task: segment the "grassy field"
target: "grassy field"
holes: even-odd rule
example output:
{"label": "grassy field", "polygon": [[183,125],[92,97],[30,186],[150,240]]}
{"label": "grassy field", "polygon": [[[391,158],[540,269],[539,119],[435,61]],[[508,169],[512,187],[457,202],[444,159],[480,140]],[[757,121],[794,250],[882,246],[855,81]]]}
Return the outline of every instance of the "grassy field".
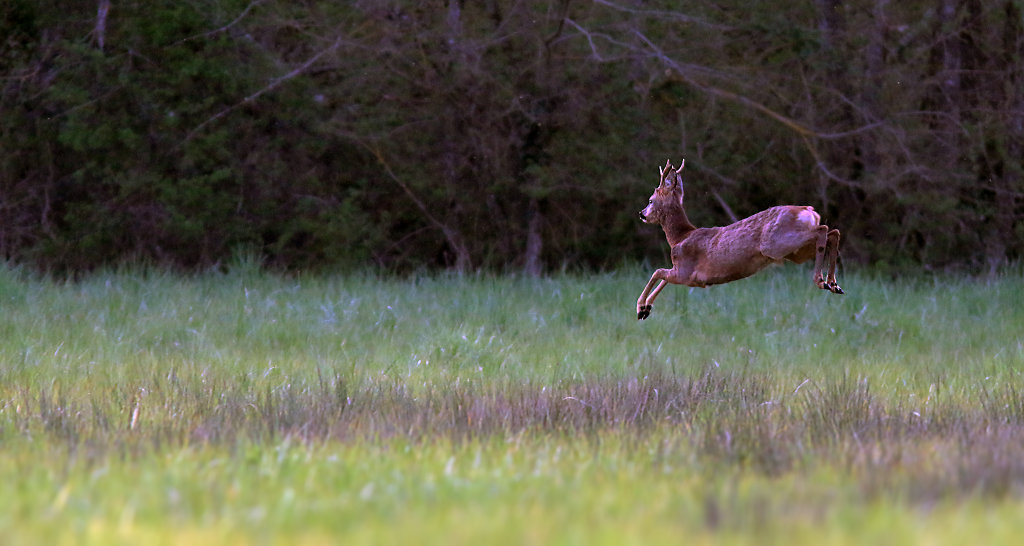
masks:
{"label": "grassy field", "polygon": [[893,279],[852,272],[841,277],[846,297],[815,290],[805,268],[774,269],[752,279],[709,289],[668,288],[646,322],[635,321],[635,300],[650,272],[632,267],[615,273],[531,279],[507,276],[380,278],[370,274],[330,277],[274,277],[243,260],[228,271],[188,277],[138,270],[90,274],[74,283],[42,279],[10,267],[0,268],[0,544],[380,544],[385,543],[528,544],[988,544],[1011,543],[1024,534],[1024,281],[1019,268],[993,280],[929,275]]}

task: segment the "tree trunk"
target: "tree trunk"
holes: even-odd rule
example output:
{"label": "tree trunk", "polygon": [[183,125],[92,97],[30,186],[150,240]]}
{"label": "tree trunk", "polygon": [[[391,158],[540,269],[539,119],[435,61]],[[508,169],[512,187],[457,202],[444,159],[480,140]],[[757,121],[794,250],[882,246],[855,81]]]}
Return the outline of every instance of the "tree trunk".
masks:
{"label": "tree trunk", "polygon": [[[885,10],[890,0],[876,0],[873,15],[875,26],[871,28],[866,53],[866,74],[860,90],[861,116],[866,124],[881,121],[883,116],[881,89],[884,83],[885,59],[885,49],[887,26]],[[888,179],[881,163],[884,154],[880,154],[876,132],[866,132],[857,138],[857,147],[865,179],[879,181]]]}
{"label": "tree trunk", "polygon": [[97,16],[94,31],[94,35],[99,50],[103,52],[105,45],[105,41],[107,21],[110,8],[110,0],[99,0],[97,10]]}
{"label": "tree trunk", "polygon": [[819,12],[819,28],[826,44],[826,48],[830,49],[836,47],[836,38],[842,31],[844,27],[844,19],[841,12],[843,3],[842,0],[816,0],[817,7]]}
{"label": "tree trunk", "polygon": [[539,276],[543,270],[542,256],[543,246],[543,240],[541,232],[543,223],[543,217],[537,199],[533,197],[529,204],[526,248],[524,258],[524,272],[528,275],[535,277]]}

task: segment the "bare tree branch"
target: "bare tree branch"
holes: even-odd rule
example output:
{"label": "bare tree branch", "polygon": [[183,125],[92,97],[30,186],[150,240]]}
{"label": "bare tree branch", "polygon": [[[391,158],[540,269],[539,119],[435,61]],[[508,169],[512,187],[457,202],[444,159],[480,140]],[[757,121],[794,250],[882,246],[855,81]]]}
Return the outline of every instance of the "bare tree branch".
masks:
{"label": "bare tree branch", "polygon": [[201,38],[205,38],[228,30],[237,24],[248,15],[251,10],[263,2],[263,0],[253,0],[234,20],[223,26],[204,33],[191,36],[178,41],[174,44],[178,44]]}
{"label": "bare tree branch", "polygon": [[[648,57],[653,55],[688,85],[706,93],[733,101],[758,111],[779,122],[801,135],[821,139],[840,139],[872,130],[885,125],[885,122],[877,121],[848,131],[836,132],[822,132],[809,127],[772,109],[767,106],[744,95],[714,86],[699,82],[689,74],[695,70],[715,75],[715,70],[705,67],[683,64],[670,57],[641,32],[635,30],[634,34],[644,42],[649,49],[643,54]],[[600,62],[609,62],[614,59],[601,53],[595,41],[595,37],[614,45],[622,47],[634,52],[641,53],[635,46],[615,39],[607,34],[593,33],[567,17],[565,21],[579,31],[587,40],[594,59]],[[594,1],[608,5],[600,0]]]}
{"label": "bare tree branch", "polygon": [[722,31],[734,30],[731,26],[713,23],[694,17],[689,16],[678,12],[658,10],[642,10],[634,9],[611,2],[607,0],[593,0],[594,3],[599,4],[620,11],[639,15],[656,17],[663,19],[673,19],[679,21],[698,25],[712,29]]}
{"label": "bare tree branch", "polygon": [[[713,188],[708,188],[712,195],[732,222],[737,222],[739,218],[720,194]],[[694,165],[695,168],[703,172],[710,174],[721,181],[733,186],[738,186],[739,182],[716,171],[708,167],[700,165]]]}
{"label": "bare tree branch", "polygon": [[568,17],[564,20],[579,31],[582,35],[586,37],[591,49],[592,55],[597,62],[612,62],[613,58],[603,56],[598,49],[594,39],[596,37],[615,45],[621,46],[628,49],[633,49],[629,44],[618,41],[606,34],[596,34],[589,31]]}
{"label": "bare tree branch", "polygon": [[730,221],[734,223],[739,221],[739,218],[727,203],[716,190],[712,189],[710,191],[713,197],[717,200],[719,204],[730,219]]}
{"label": "bare tree branch", "polygon": [[220,111],[199,124],[190,131],[182,143],[186,143],[193,139],[200,131],[210,124],[237,109],[253,102],[264,94],[273,90],[282,84],[302,74],[324,56],[335,51],[342,44],[342,40],[339,36],[330,46],[318,52],[301,65],[286,74],[272,80],[269,84],[252,94],[243,98],[240,102],[234,104]]}
{"label": "bare tree branch", "polygon": [[381,149],[372,138],[366,138],[356,134],[339,130],[335,134],[353,142],[369,152],[383,169],[388,178],[398,185],[427,221],[428,224],[442,233],[447,243],[456,256],[455,270],[462,272],[468,271],[472,265],[471,253],[465,242],[462,233],[431,212],[430,208],[394,170]]}
{"label": "bare tree branch", "polygon": [[432,214],[427,206],[393,170],[378,147],[368,145],[361,141],[357,141],[371,152],[384,169],[386,174],[402,189],[430,223],[440,230],[456,255],[456,271],[467,271],[471,265],[470,252],[463,241],[462,234]]}
{"label": "bare tree branch", "polygon": [[767,106],[748,97],[734,92],[698,82],[689,75],[685,66],[668,56],[641,32],[634,30],[634,34],[642,40],[656,57],[689,85],[701,91],[742,104],[756,110],[781,123],[802,136],[823,139],[837,139],[846,137],[871,130],[884,125],[884,122],[879,121],[862,126],[849,131],[830,133],[820,132],[807,126],[772,109]]}
{"label": "bare tree branch", "polygon": [[821,156],[811,141],[808,135],[805,134],[800,136],[808,151],[812,156],[819,170],[828,178],[834,181],[848,186],[859,187],[864,187],[861,183],[841,177],[832,172],[826,165],[825,161]]}

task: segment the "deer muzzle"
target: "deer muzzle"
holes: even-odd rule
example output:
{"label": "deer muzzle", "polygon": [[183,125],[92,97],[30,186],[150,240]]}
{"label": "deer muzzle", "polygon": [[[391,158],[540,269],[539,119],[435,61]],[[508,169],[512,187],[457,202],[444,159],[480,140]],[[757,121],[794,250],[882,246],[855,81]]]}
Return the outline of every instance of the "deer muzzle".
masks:
{"label": "deer muzzle", "polygon": [[639,210],[639,215],[642,221],[646,223],[648,222],[648,217],[650,213],[650,210],[651,206],[649,205],[650,206],[646,207],[640,211]]}

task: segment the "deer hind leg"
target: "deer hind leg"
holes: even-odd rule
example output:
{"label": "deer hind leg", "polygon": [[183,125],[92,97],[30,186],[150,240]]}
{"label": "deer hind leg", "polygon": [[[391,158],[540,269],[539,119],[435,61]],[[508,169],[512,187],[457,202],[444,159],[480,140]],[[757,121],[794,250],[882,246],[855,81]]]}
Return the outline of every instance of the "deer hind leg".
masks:
{"label": "deer hind leg", "polygon": [[820,225],[816,227],[817,235],[815,242],[815,263],[813,275],[813,281],[818,288],[825,290],[833,291],[831,286],[823,273],[823,268],[825,267],[826,255],[828,248],[828,226]]}
{"label": "deer hind leg", "polygon": [[840,233],[838,229],[833,229],[827,233],[827,253],[828,271],[826,279],[826,283],[829,287],[830,291],[836,294],[844,294],[843,289],[839,286],[835,275],[839,253]]}

